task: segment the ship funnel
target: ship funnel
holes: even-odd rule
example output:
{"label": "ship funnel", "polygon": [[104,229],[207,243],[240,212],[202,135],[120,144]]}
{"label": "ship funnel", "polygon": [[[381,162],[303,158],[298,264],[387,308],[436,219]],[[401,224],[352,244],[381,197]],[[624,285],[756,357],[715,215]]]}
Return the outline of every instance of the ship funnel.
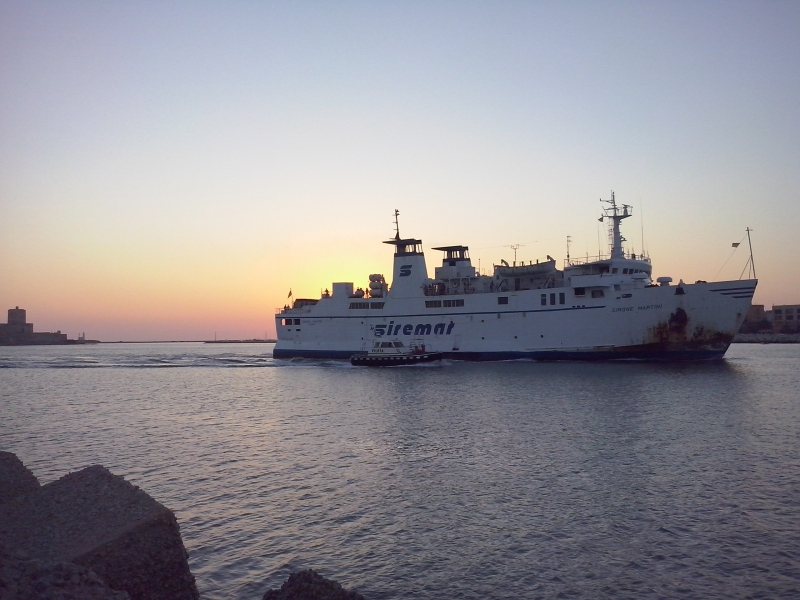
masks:
{"label": "ship funnel", "polygon": [[395,246],[393,276],[391,287],[389,291],[389,297],[417,297],[422,295],[422,284],[428,277],[426,265],[421,240],[413,239],[394,239],[384,242]]}

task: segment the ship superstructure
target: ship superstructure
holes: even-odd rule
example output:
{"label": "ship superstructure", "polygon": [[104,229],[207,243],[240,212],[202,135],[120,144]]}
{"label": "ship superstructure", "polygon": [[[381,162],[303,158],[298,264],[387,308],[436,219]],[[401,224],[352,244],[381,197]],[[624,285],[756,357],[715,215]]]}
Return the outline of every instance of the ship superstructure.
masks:
{"label": "ship superstructure", "polygon": [[370,274],[367,289],[354,289],[353,283],[336,283],[318,299],[298,299],[276,312],[277,340],[273,357],[349,358],[354,354],[365,353],[378,341],[422,340],[430,352],[442,353],[446,358],[468,360],[497,360],[521,358],[587,360],[632,358],[655,359],[721,359],[746,315],[757,284],[757,279],[672,285],[671,277],[661,277],[654,283],[650,257],[624,252],[620,223],[632,214],[630,205],[617,205],[613,192],[601,219],[610,223],[610,250],[608,255],[582,259],[567,258],[561,270],[549,255],[545,261],[494,265],[492,275],[480,274],[471,263],[468,246],[457,245],[432,248],[443,253],[442,263],[429,278],[421,240],[401,237],[398,224],[395,237],[385,242],[395,248],[391,287],[382,274]]}

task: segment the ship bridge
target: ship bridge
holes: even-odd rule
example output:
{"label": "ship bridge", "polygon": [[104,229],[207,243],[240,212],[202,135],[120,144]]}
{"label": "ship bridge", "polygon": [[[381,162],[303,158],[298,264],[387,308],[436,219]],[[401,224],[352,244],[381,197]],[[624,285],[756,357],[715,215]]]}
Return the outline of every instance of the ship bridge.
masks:
{"label": "ship bridge", "polygon": [[405,239],[396,238],[382,243],[393,245],[395,246],[395,256],[408,256],[421,255],[423,254],[422,247],[422,240],[414,239],[413,238]]}
{"label": "ship bridge", "polygon": [[459,245],[432,248],[435,250],[443,251],[445,254],[442,262],[442,266],[435,269],[435,278],[438,280],[445,280],[477,277],[476,270],[472,265],[470,260],[467,246]]}

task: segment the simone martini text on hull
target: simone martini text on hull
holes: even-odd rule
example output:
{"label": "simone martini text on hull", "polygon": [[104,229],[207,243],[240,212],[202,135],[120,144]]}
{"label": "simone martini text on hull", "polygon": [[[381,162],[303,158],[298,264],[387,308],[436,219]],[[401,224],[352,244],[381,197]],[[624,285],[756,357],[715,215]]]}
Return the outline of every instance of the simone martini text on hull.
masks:
{"label": "simone martini text on hull", "polygon": [[428,273],[420,239],[402,238],[397,225],[395,238],[385,242],[395,248],[391,286],[381,274],[370,275],[367,289],[355,289],[352,282],[336,283],[318,299],[297,299],[277,312],[275,358],[309,357],[348,359],[355,354],[366,354],[376,340],[422,340],[428,349],[452,360],[497,360],[521,358],[586,360],[635,358],[650,359],[711,359],[723,357],[746,314],[758,282],[754,279],[672,285],[671,277],[660,277],[653,283],[650,257],[625,251],[619,224],[632,214],[630,205],[617,205],[613,192],[602,217],[610,226],[610,254],[581,260],[567,258],[560,270],[552,257],[543,262],[495,265],[492,275],[480,275],[471,264],[467,246],[458,245],[433,248],[444,253],[441,266],[435,268],[433,278]]}

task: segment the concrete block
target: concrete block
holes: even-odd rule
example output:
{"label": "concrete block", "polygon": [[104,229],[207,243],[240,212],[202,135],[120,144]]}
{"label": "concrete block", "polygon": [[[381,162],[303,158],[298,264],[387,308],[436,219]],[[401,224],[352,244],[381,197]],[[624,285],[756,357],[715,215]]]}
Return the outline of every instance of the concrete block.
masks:
{"label": "concrete block", "polygon": [[40,486],[39,482],[29,469],[27,469],[18,457],[14,453],[0,451],[0,504],[26,493],[38,490]]}
{"label": "concrete block", "polygon": [[113,589],[127,592],[133,600],[196,600],[199,596],[194,579],[189,570],[186,551],[181,539],[177,521],[173,513],[138,488],[98,464],[63,477],[40,488],[37,492],[16,497],[0,506],[0,549],[17,556],[26,556],[45,563],[71,562],[89,568]]}

